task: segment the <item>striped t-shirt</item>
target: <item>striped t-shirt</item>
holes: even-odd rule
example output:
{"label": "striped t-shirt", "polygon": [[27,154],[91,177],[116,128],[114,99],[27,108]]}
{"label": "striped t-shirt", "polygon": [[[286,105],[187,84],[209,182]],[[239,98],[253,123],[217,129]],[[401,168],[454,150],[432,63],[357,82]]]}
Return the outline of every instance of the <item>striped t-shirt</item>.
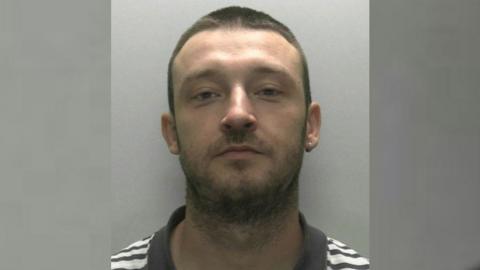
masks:
{"label": "striped t-shirt", "polygon": [[[304,235],[303,250],[302,254],[295,267],[294,270],[352,270],[369,269],[369,261],[365,258],[361,257],[357,252],[344,244],[334,239],[327,237],[319,230],[308,225],[303,215],[300,213],[300,222]],[[166,226],[154,234],[130,245],[111,257],[111,270],[175,270],[172,258],[170,252],[170,237],[173,230],[185,217],[185,207],[181,207],[174,212]]]}

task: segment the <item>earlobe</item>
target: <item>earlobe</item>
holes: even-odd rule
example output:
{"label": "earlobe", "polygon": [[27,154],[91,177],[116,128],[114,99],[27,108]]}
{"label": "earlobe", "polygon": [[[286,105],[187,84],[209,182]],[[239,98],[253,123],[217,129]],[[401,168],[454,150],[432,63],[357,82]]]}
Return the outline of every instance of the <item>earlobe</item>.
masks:
{"label": "earlobe", "polygon": [[178,145],[176,128],[175,124],[175,120],[173,116],[169,113],[165,113],[161,115],[161,120],[162,134],[167,145],[171,153],[177,155],[179,154],[179,149]]}
{"label": "earlobe", "polygon": [[307,113],[306,125],[305,142],[305,150],[308,152],[312,151],[317,145],[319,140],[320,135],[321,115],[320,105],[316,102],[312,102]]}

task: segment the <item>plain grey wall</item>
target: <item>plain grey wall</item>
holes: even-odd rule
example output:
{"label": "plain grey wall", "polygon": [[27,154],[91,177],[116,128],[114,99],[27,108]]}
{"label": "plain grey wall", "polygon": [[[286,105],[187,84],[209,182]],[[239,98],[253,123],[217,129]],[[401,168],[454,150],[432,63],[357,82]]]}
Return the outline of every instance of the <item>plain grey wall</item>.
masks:
{"label": "plain grey wall", "polygon": [[377,0],[372,3],[371,18],[372,25],[371,32],[371,190],[371,255],[372,269],[403,270],[407,269],[436,270],[480,270],[480,52],[480,1],[421,0],[417,1]]}
{"label": "plain grey wall", "polygon": [[0,218],[0,269],[5,270],[109,269],[109,262],[111,234],[110,228],[110,96],[110,3],[102,1],[48,0],[42,1],[0,0]]}
{"label": "plain grey wall", "polygon": [[290,27],[304,48],[310,67],[313,99],[319,101],[322,107],[322,124],[320,145],[314,152],[306,155],[300,181],[300,207],[310,223],[320,228],[330,236],[347,243],[364,255],[369,255],[369,24],[368,1],[349,0],[335,1],[191,1],[117,0],[112,2],[112,90],[111,94],[112,148],[112,191],[113,197],[112,252],[117,251],[128,244],[152,233],[165,224],[172,211],[184,202],[184,178],[176,157],[169,153],[162,139],[160,129],[160,114],[167,110],[166,86],[167,62],[173,48],[181,33],[199,17],[215,9],[232,4],[249,6],[267,12]]}

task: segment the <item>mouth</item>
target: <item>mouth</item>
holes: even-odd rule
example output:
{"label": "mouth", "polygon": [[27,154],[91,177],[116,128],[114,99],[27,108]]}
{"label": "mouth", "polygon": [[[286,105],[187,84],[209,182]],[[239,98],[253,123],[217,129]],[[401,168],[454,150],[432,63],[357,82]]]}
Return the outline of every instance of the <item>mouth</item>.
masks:
{"label": "mouth", "polygon": [[261,152],[260,152],[254,148],[249,146],[229,146],[221,151],[218,155],[220,157],[231,159],[241,159],[252,158],[253,156],[261,154]]}

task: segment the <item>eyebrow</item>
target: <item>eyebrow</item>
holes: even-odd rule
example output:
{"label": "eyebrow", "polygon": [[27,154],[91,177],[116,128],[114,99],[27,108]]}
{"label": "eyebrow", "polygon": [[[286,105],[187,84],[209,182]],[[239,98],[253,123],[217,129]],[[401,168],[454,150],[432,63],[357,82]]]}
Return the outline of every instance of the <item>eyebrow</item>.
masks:
{"label": "eyebrow", "polygon": [[[284,76],[293,80],[295,80],[284,67],[278,66],[271,66],[259,65],[252,68],[249,73],[253,74],[270,75],[270,74],[275,75],[275,74]],[[191,74],[187,75],[181,84],[183,85],[187,83],[192,81],[221,76],[223,72],[221,70],[208,68],[192,72]]]}
{"label": "eyebrow", "polygon": [[291,76],[287,70],[283,67],[271,66],[255,66],[251,71],[251,73],[262,74],[277,74],[286,76],[291,78]]}
{"label": "eyebrow", "polygon": [[182,83],[182,85],[183,85],[189,82],[202,79],[220,76],[221,74],[221,72],[215,69],[200,69],[202,70],[195,71],[190,74],[186,76]]}

